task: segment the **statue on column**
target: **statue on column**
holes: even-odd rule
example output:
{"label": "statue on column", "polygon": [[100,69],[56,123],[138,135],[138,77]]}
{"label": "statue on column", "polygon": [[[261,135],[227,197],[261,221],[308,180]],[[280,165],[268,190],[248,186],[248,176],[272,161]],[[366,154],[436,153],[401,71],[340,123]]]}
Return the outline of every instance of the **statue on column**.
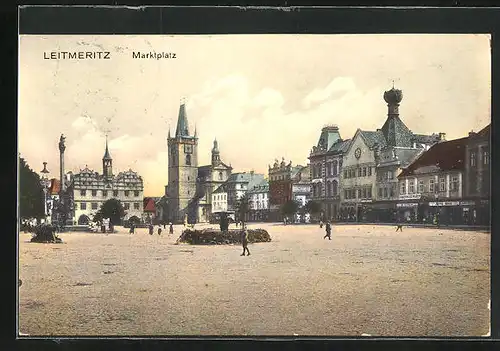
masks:
{"label": "statue on column", "polygon": [[59,144],[59,148],[60,152],[64,152],[66,147],[65,146],[65,139],[66,139],[64,135],[62,134],[61,133]]}

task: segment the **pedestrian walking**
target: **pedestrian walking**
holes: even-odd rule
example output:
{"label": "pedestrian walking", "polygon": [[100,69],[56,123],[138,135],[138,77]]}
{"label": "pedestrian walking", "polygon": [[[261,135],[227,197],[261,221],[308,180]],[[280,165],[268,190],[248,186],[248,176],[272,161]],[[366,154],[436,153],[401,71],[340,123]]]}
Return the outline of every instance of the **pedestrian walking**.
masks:
{"label": "pedestrian walking", "polygon": [[324,237],[324,239],[328,237],[330,241],[331,239],[331,225],[329,221],[327,221],[325,226],[326,234]]}
{"label": "pedestrian walking", "polygon": [[245,252],[247,252],[247,256],[251,254],[250,253],[248,247],[248,233],[246,228],[244,226],[243,228],[240,235],[241,235],[241,240],[243,248],[243,252],[241,255],[241,256],[245,256]]}
{"label": "pedestrian walking", "polygon": [[131,234],[134,234],[135,232],[135,227],[133,223],[130,225],[130,229],[129,233]]}
{"label": "pedestrian walking", "polygon": [[163,229],[166,229],[166,222],[163,222]]}
{"label": "pedestrian walking", "polygon": [[174,232],[173,225],[170,221],[169,226],[169,234],[173,234]]}
{"label": "pedestrian walking", "polygon": [[158,235],[161,235],[162,231],[161,226],[159,226],[158,229]]}
{"label": "pedestrian walking", "polygon": [[324,221],[320,220],[320,228],[323,228],[323,222]]}
{"label": "pedestrian walking", "polygon": [[148,230],[149,228],[149,234],[152,235],[153,235],[153,232],[154,228],[152,224],[149,224]]}
{"label": "pedestrian walking", "polygon": [[403,232],[402,231],[402,229],[403,225],[400,223],[397,224],[396,232],[399,231]]}

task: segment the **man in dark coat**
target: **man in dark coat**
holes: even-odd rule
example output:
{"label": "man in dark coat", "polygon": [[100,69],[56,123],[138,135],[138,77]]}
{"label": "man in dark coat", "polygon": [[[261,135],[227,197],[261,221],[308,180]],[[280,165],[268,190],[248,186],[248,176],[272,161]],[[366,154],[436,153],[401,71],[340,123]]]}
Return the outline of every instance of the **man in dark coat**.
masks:
{"label": "man in dark coat", "polygon": [[325,226],[326,234],[324,237],[324,239],[328,237],[330,241],[331,239],[331,225],[329,221],[327,221]]}
{"label": "man in dark coat", "polygon": [[241,232],[241,240],[243,248],[243,252],[241,255],[241,256],[245,256],[245,252],[247,252],[247,256],[251,254],[250,253],[248,247],[248,232],[245,226],[243,229]]}

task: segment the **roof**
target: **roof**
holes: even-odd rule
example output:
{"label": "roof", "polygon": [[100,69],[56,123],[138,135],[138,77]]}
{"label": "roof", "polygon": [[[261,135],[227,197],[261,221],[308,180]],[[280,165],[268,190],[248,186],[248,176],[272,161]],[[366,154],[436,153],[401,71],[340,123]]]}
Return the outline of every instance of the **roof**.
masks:
{"label": "roof", "polygon": [[411,147],[412,142],[413,134],[401,120],[399,116],[389,115],[381,129],[381,131],[385,139],[387,145],[399,147]]}
{"label": "roof", "polygon": [[366,143],[369,148],[373,148],[375,144],[377,144],[381,147],[383,147],[387,146],[386,140],[384,135],[382,131],[381,130],[373,131],[366,131],[360,130],[360,133],[365,140]]}
{"label": "roof", "polygon": [[339,130],[337,126],[325,126],[322,130],[320,137],[316,146],[320,149],[326,150],[330,149],[332,145],[341,139],[339,132]]}
{"label": "roof", "polygon": [[154,198],[148,197],[143,199],[143,211],[146,212],[154,212],[156,211],[155,206],[155,202]]}
{"label": "roof", "polygon": [[342,153],[346,151],[347,151],[351,141],[351,139],[343,140],[339,139],[338,141],[334,143],[328,151],[331,152]]}
{"label": "roof", "polygon": [[212,192],[214,193],[226,193],[227,191],[227,187],[225,183],[221,185],[217,188],[217,189]]}
{"label": "roof", "polygon": [[105,155],[104,153],[103,160],[110,160],[112,159],[109,152],[108,147],[108,142],[106,137]]}
{"label": "roof", "polygon": [[438,134],[427,135],[419,134],[413,134],[412,141],[413,142],[425,144],[430,144],[438,142],[440,139]]}
{"label": "roof", "polygon": [[250,193],[255,193],[268,192],[269,190],[269,184],[267,180],[265,179],[262,180],[262,181],[258,183],[247,192]]}
{"label": "roof", "polygon": [[254,173],[251,177],[251,178],[248,184],[247,189],[251,189],[255,187],[257,184],[261,183],[264,179],[264,175],[262,174],[258,174]]}
{"label": "roof", "polygon": [[396,164],[401,167],[405,167],[413,161],[417,156],[421,154],[424,150],[423,148],[409,148],[391,147],[390,149],[384,150],[380,158],[379,167],[387,166]]}
{"label": "roof", "polygon": [[180,105],[177,125],[175,137],[181,136],[185,137],[189,136],[189,131],[187,117],[186,111],[184,102]]}
{"label": "roof", "polygon": [[50,180],[52,181],[51,182],[49,190],[50,194],[51,195],[55,195],[59,194],[60,190],[60,180],[54,178]]}
{"label": "roof", "polygon": [[426,173],[438,171],[463,170],[465,167],[464,157],[465,159],[465,148],[468,138],[462,138],[435,144],[412,163],[408,167],[404,169],[398,177],[402,177],[409,176],[420,173]]}
{"label": "roof", "polygon": [[490,137],[491,129],[491,125],[490,124],[488,125],[478,132],[476,133],[470,133],[471,140],[472,139],[484,139],[482,138],[489,139]]}

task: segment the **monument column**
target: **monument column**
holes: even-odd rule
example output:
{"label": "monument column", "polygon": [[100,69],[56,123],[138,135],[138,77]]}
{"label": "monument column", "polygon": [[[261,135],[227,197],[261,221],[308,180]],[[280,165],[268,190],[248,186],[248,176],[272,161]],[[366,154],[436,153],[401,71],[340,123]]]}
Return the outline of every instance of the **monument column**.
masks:
{"label": "monument column", "polygon": [[60,138],[59,146],[60,156],[60,194],[64,193],[65,189],[65,181],[64,176],[65,178],[64,169],[64,161],[65,143],[65,138],[63,134],[62,134]]}

